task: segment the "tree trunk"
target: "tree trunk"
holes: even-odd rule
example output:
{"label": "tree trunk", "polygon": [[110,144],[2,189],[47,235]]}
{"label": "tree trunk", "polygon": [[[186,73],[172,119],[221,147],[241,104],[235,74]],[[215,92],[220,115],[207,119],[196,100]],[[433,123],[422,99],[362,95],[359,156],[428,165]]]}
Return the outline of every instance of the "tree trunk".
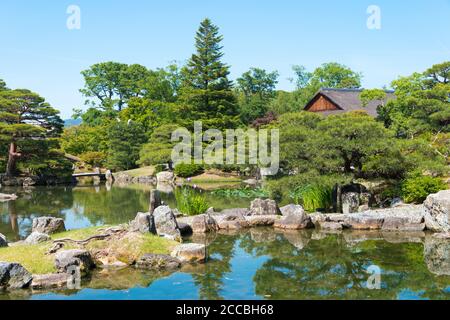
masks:
{"label": "tree trunk", "polygon": [[6,170],[6,175],[9,176],[14,176],[14,175],[16,171],[16,164],[17,158],[21,156],[21,154],[19,153],[17,153],[17,146],[15,142],[12,142],[10,145],[8,159]]}

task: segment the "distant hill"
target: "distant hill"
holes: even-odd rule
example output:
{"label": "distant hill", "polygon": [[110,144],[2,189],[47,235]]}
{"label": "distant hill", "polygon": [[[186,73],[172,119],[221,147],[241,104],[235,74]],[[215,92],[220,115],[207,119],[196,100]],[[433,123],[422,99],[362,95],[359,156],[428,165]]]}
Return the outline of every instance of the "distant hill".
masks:
{"label": "distant hill", "polygon": [[64,120],[64,126],[66,127],[70,127],[79,125],[83,122],[82,121],[81,119],[66,119],[68,120]]}

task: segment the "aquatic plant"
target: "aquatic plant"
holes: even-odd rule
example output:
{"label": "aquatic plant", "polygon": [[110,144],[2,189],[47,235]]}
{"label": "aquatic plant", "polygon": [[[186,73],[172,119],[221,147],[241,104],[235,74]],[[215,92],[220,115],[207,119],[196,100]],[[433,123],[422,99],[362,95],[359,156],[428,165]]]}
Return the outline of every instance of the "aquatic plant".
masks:
{"label": "aquatic plant", "polygon": [[299,187],[292,191],[290,194],[291,199],[293,199],[295,203],[303,206],[306,211],[313,212],[322,209],[326,210],[330,208],[333,204],[333,188],[323,185],[308,185]]}
{"label": "aquatic plant", "polygon": [[196,215],[203,214],[209,207],[205,196],[200,193],[194,189],[188,187],[185,187],[175,190],[175,196],[177,204],[178,209],[184,214],[191,215]]}

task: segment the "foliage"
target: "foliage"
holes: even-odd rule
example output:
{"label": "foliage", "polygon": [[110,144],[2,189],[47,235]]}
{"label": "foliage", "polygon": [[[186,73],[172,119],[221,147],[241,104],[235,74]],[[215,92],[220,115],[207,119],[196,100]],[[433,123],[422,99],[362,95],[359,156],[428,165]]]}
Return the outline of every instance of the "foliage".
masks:
{"label": "foliage", "polygon": [[226,129],[235,127],[238,123],[239,112],[235,97],[232,91],[232,82],[228,79],[229,71],[229,66],[225,64],[221,61],[223,54],[222,50],[223,48],[220,44],[223,38],[219,33],[219,29],[209,19],[205,19],[201,24],[196,36],[196,53],[192,55],[186,66],[182,71],[183,75],[183,83],[180,92],[180,103],[178,112],[184,116],[179,123],[186,127],[192,128],[194,120],[202,120],[204,128]]}
{"label": "foliage", "polygon": [[131,98],[142,97],[153,100],[164,101],[173,101],[175,94],[173,84],[170,79],[170,75],[166,70],[160,69],[156,71],[149,70],[145,67],[137,64],[130,65],[114,62],[105,62],[92,65],[90,68],[81,72],[85,81],[85,87],[79,91],[88,98],[86,104],[105,110],[111,110],[116,109],[120,111],[126,106]]}
{"label": "foliage", "polygon": [[86,153],[93,152],[102,152],[106,153],[108,149],[107,132],[108,126],[95,126],[95,127],[82,124],[82,125],[70,127],[65,129],[61,137],[61,149],[66,153],[74,155],[79,156]]}
{"label": "foliage", "polygon": [[333,187],[323,185],[319,185],[310,185],[300,186],[290,193],[290,197],[294,200],[295,203],[303,206],[306,211],[313,212],[317,211],[319,209],[328,210],[333,204]]}
{"label": "foliage", "polygon": [[133,169],[137,167],[137,163],[139,159],[139,153],[143,144],[147,141],[147,137],[141,125],[136,123],[130,122],[126,123],[122,122],[115,122],[117,123],[112,123],[107,132],[108,142],[107,165],[111,170],[120,171]]}
{"label": "foliage", "polygon": [[107,154],[103,152],[88,151],[80,155],[80,157],[83,161],[84,162],[91,166],[96,167],[102,167],[105,165],[107,158]]}
{"label": "foliage", "polygon": [[143,165],[149,165],[168,164],[170,169],[172,166],[172,150],[174,145],[175,144],[171,142],[172,132],[176,130],[179,126],[172,124],[167,124],[159,127],[154,131],[150,137],[149,142],[143,145],[140,151],[140,155],[139,159],[138,164]]}
{"label": "foliage", "polygon": [[449,132],[450,128],[450,102],[449,98],[450,92],[450,85],[448,82],[448,68],[450,62],[444,62],[444,63],[436,65],[423,73],[415,73],[408,77],[402,77],[392,82],[392,86],[396,92],[397,99],[388,102],[388,104],[380,110],[380,119],[384,122],[386,126],[393,129],[398,137],[412,139],[423,133],[430,132],[436,134],[442,132]]}
{"label": "foliage", "polygon": [[[59,143],[57,139],[60,135],[64,124],[59,115],[59,111],[53,108],[39,95],[28,90],[23,89],[9,90],[3,84],[0,93],[0,141],[3,146],[8,146],[9,151],[5,151],[5,147],[2,148],[7,158],[6,167],[6,174],[12,176],[19,173],[17,170],[19,168],[38,173],[47,173],[51,172],[53,168],[58,171],[60,168],[57,163],[61,156],[55,150],[59,148]],[[62,167],[65,168],[64,163]]]}
{"label": "foliage", "polygon": [[250,199],[261,198],[268,198],[269,194],[267,190],[263,188],[252,188],[247,186],[242,188],[226,189],[220,189],[212,191],[212,194],[217,196],[231,198],[246,198]]}
{"label": "foliage", "polygon": [[251,68],[250,71],[245,72],[241,77],[237,79],[238,86],[236,87],[239,94],[239,100],[241,119],[244,123],[249,123],[258,118],[264,116],[267,112],[270,101],[276,96],[275,87],[278,82],[278,72],[267,72],[266,70],[257,68]]}
{"label": "foliage", "polygon": [[208,208],[208,204],[205,197],[197,191],[193,189],[188,187],[183,188],[175,190],[175,195],[177,204],[177,208],[184,214],[191,215],[189,216],[197,215],[205,213]]}
{"label": "foliage", "polygon": [[178,176],[183,178],[187,178],[196,176],[201,174],[204,172],[204,168],[201,165],[193,164],[179,163],[181,164],[176,165],[174,169],[174,173]]}
{"label": "foliage", "polygon": [[447,185],[442,181],[442,179],[429,176],[413,176],[405,180],[402,185],[402,193],[404,201],[408,203],[422,203],[426,199],[428,195],[447,189]]}
{"label": "foliage", "polygon": [[380,89],[366,89],[361,92],[360,97],[363,107],[366,107],[370,102],[375,100],[380,102],[380,106],[384,106],[384,99],[385,101],[387,95],[385,91]]}
{"label": "foliage", "polygon": [[[292,201],[290,200],[295,200],[296,195],[295,190],[303,188],[306,186],[319,186],[330,190],[336,185],[344,185],[350,183],[352,179],[351,175],[339,174],[320,174],[315,168],[299,174],[280,177],[275,179],[269,180],[266,187],[271,198],[284,203]],[[302,198],[296,197],[300,200]]]}

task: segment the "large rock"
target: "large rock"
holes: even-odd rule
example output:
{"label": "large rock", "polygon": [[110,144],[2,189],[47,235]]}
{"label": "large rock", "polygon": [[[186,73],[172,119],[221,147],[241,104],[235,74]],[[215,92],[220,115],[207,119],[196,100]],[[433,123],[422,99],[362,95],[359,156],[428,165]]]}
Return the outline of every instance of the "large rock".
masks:
{"label": "large rock", "polygon": [[207,233],[217,231],[219,228],[215,219],[209,214],[203,214],[201,215],[195,216],[193,220],[192,221],[192,229],[194,233]]}
{"label": "large rock", "polygon": [[181,265],[181,261],[177,258],[168,255],[156,254],[144,254],[136,263],[136,267],[142,269],[161,271],[178,269]]}
{"label": "large rock", "polygon": [[361,214],[348,215],[346,219],[345,220],[345,225],[350,228],[356,230],[377,230],[381,229],[384,222],[384,218],[383,217],[375,216],[365,213]]}
{"label": "large rock", "polygon": [[[423,206],[419,205],[404,205],[399,207],[374,210],[369,210],[364,212],[344,215],[342,215],[344,224],[353,229],[358,230],[378,230],[382,229],[384,231],[405,231],[409,232],[414,231],[421,231],[425,229],[424,220],[424,213]],[[332,215],[328,215],[328,221],[332,221],[331,219]],[[336,220],[332,222],[342,222],[340,220]],[[332,216],[338,219],[339,219],[339,216]]]}
{"label": "large rock", "polygon": [[425,238],[424,249],[424,259],[430,272],[440,276],[444,275],[449,276],[450,274],[450,241],[447,239],[440,239],[436,237],[429,236]]}
{"label": "large rock", "polygon": [[161,172],[156,175],[157,177],[157,182],[160,183],[166,183],[170,184],[174,182],[175,178],[174,173],[172,172],[163,171],[165,172]]}
{"label": "large rock", "polygon": [[245,219],[250,227],[267,226],[273,226],[275,222],[275,221],[279,220],[280,216],[276,215],[257,215],[255,216],[246,216]]}
{"label": "large rock", "polygon": [[160,206],[154,210],[153,216],[156,229],[158,235],[167,237],[173,239],[177,241],[181,241],[181,232],[177,223],[176,217],[170,207],[166,206]]}
{"label": "large rock", "polygon": [[17,263],[0,262],[0,289],[20,289],[28,287],[32,280],[32,275],[21,265]]}
{"label": "large rock", "polygon": [[360,205],[359,193],[353,192],[342,193],[342,212],[345,214],[357,212]]}
{"label": "large rock", "polygon": [[321,223],[320,224],[320,228],[324,230],[333,230],[331,231],[338,230],[343,230],[344,227],[342,223],[336,222],[323,222]]}
{"label": "large rock", "polygon": [[60,218],[48,217],[40,217],[33,219],[32,228],[32,232],[36,232],[48,234],[51,234],[66,231],[65,227],[64,220]]}
{"label": "large rock", "polygon": [[217,222],[218,228],[221,230],[238,230],[240,229],[249,227],[248,223],[243,215],[238,213],[234,214],[230,214],[214,216]]}
{"label": "large rock", "polygon": [[202,244],[192,243],[188,243],[190,244],[183,244],[175,248],[171,255],[176,258],[183,262],[205,262],[206,258],[206,246]]}
{"label": "large rock", "polygon": [[152,214],[156,208],[162,205],[161,195],[159,191],[157,190],[152,190],[150,193],[150,198],[149,213]]}
{"label": "large rock", "polygon": [[49,241],[51,239],[49,235],[44,233],[37,232],[33,232],[25,239],[25,243],[31,245],[33,245]]}
{"label": "large rock", "polygon": [[8,245],[8,243],[5,236],[4,235],[0,233],[0,248],[3,247],[7,247]]}
{"label": "large rock", "polygon": [[283,216],[287,216],[293,214],[301,214],[305,213],[305,212],[304,208],[300,205],[299,205],[290,204],[280,208],[280,211]]}
{"label": "large rock", "polygon": [[276,228],[280,229],[293,230],[297,230],[309,228],[313,228],[314,226],[311,219],[306,213],[302,212],[303,213],[291,214],[283,217],[282,219],[275,221],[274,226]]}
{"label": "large rock", "polygon": [[59,273],[68,273],[72,272],[71,268],[74,267],[79,268],[81,273],[87,273],[96,266],[90,254],[87,250],[82,250],[74,249],[72,250],[67,250],[59,251],[55,256],[55,266]]}
{"label": "large rock", "polygon": [[382,229],[384,231],[406,231],[410,232],[415,231],[421,231],[425,230],[425,224],[423,220],[422,221],[417,223],[413,222],[411,222],[411,218],[405,217],[385,217],[383,222]]}
{"label": "large rock", "polygon": [[153,215],[149,213],[138,213],[135,218],[130,224],[130,229],[132,232],[151,233],[156,234],[156,229]]}
{"label": "large rock", "polygon": [[231,209],[226,209],[220,212],[220,215],[224,215],[222,216],[229,215],[236,215],[247,216],[249,213],[249,209],[245,208],[235,208]]}
{"label": "large rock", "polygon": [[251,202],[250,209],[248,215],[278,215],[280,214],[280,210],[277,204],[274,200],[266,199],[268,200],[259,199],[255,199],[255,200]]}
{"label": "large rock", "polygon": [[72,276],[66,273],[60,273],[58,274],[35,275],[33,275],[33,279],[31,283],[31,288],[36,290],[56,288],[61,288],[66,287],[72,278]]}
{"label": "large rock", "polygon": [[428,196],[424,203],[425,213],[425,221],[427,229],[438,232],[446,232],[450,231],[450,223],[449,219],[450,211],[450,190],[445,190],[432,195]]}

